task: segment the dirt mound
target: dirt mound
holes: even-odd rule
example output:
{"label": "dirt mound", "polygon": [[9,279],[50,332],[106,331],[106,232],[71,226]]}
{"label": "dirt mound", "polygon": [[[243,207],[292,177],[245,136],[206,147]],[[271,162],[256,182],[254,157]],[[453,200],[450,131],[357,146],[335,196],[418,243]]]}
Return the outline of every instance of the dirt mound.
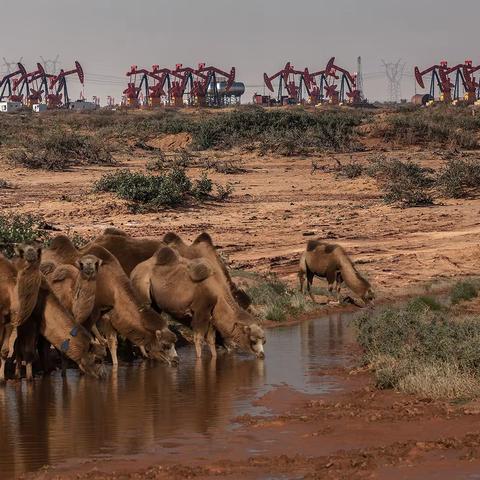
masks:
{"label": "dirt mound", "polygon": [[191,140],[191,135],[187,133],[179,133],[177,134],[171,134],[161,137],[150,140],[147,144],[148,145],[155,148],[159,148],[164,151],[169,152],[178,151],[183,149],[187,149],[190,144]]}

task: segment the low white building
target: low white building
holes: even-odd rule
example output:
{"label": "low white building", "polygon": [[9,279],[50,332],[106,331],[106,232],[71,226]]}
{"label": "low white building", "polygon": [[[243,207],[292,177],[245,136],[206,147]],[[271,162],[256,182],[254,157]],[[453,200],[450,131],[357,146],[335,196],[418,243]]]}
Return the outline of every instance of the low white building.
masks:
{"label": "low white building", "polygon": [[3,101],[1,102],[0,103],[0,112],[3,113],[9,113],[19,111],[23,106],[21,102],[7,101]]}
{"label": "low white building", "polygon": [[34,112],[39,113],[47,111],[47,104],[43,103],[38,103],[40,104],[34,104],[32,108]]}
{"label": "low white building", "polygon": [[78,100],[70,103],[68,108],[75,111],[81,111],[94,110],[98,108],[99,108],[97,104],[96,103],[83,100]]}

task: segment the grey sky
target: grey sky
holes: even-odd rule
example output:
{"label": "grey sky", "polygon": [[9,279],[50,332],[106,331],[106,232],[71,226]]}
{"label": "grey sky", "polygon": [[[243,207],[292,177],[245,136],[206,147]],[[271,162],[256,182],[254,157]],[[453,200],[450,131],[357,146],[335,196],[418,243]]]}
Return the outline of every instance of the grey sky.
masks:
{"label": "grey sky", "polygon": [[[23,56],[26,67],[31,68],[40,57],[53,58],[59,53],[63,68],[70,68],[76,58],[81,62],[88,76],[92,75],[86,87],[86,96],[114,94],[119,100],[122,79],[110,84],[96,75],[105,74],[122,77],[132,64],[149,67],[153,64],[172,67],[177,63],[193,66],[202,61],[227,69],[237,66],[237,79],[251,85],[262,84],[263,72],[274,73],[290,60],[298,68],[322,68],[330,56],[336,56],[338,64],[355,71],[356,57],[362,55],[365,73],[381,71],[381,59],[394,60],[400,57],[407,62],[407,71],[410,75],[414,64],[426,66],[445,58],[452,64],[471,56],[476,63],[480,62],[480,43],[478,34],[479,0],[335,0],[59,0],[29,0],[22,2],[0,0],[3,21],[0,30],[0,56],[13,60]],[[373,99],[387,97],[386,81],[381,78],[366,78],[365,85],[366,95]],[[403,97],[413,94],[414,80],[410,77],[403,82]]]}

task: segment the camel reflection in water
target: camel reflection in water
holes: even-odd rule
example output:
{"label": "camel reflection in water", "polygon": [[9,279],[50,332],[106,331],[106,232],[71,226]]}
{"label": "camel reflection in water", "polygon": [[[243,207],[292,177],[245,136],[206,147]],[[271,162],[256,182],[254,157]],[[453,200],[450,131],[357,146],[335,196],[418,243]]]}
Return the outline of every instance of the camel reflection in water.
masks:
{"label": "camel reflection in water", "polygon": [[190,360],[191,365],[183,365],[179,370],[146,362],[133,366],[120,368],[104,381],[97,381],[72,373],[65,380],[58,375],[36,380],[34,384],[12,383],[0,389],[0,428],[3,440],[0,444],[0,471],[12,477],[26,471],[35,470],[47,464],[55,464],[67,459],[105,453],[134,454],[156,445],[160,440],[176,434],[208,434],[210,428],[226,425],[236,415],[235,404],[241,400],[242,388],[247,396],[250,389],[262,384],[265,372],[264,363],[256,359],[227,356],[216,361],[208,359]]}

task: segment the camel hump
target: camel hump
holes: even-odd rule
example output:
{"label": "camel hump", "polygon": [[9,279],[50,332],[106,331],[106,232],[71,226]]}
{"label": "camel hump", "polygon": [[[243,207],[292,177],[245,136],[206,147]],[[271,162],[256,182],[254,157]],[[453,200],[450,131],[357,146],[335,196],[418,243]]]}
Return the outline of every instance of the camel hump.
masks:
{"label": "camel hump", "polygon": [[59,235],[55,237],[51,241],[49,249],[52,250],[67,252],[76,252],[77,250],[70,239],[65,235]]}
{"label": "camel hump", "polygon": [[321,243],[317,240],[309,240],[307,244],[307,251],[310,252],[314,251],[320,244]]}
{"label": "camel hump", "polygon": [[171,265],[176,263],[179,259],[177,252],[173,249],[167,246],[168,247],[163,247],[158,250],[155,254],[156,265]]}
{"label": "camel hump", "polygon": [[196,282],[200,282],[204,280],[212,274],[212,270],[209,264],[203,259],[196,259],[191,261],[188,265],[188,269],[189,275],[192,281]]}
{"label": "camel hump", "polygon": [[211,246],[213,246],[213,242],[211,237],[207,232],[203,232],[194,240],[193,245],[195,245],[201,243],[205,243]]}
{"label": "camel hump", "polygon": [[128,235],[127,233],[122,230],[115,227],[108,227],[103,231],[103,235],[113,235],[127,237]]}
{"label": "camel hump", "polygon": [[46,263],[41,263],[40,268],[41,273],[48,276],[49,275],[55,270],[56,266],[57,265],[53,262],[44,262]]}
{"label": "camel hump", "polygon": [[60,265],[54,270],[50,277],[50,281],[53,283],[59,282],[63,281],[68,278],[74,278],[76,273],[79,271],[74,267],[70,265]]}
{"label": "camel hump", "polygon": [[164,235],[163,240],[163,242],[166,244],[175,244],[181,242],[181,240],[180,236],[173,232],[168,232]]}

